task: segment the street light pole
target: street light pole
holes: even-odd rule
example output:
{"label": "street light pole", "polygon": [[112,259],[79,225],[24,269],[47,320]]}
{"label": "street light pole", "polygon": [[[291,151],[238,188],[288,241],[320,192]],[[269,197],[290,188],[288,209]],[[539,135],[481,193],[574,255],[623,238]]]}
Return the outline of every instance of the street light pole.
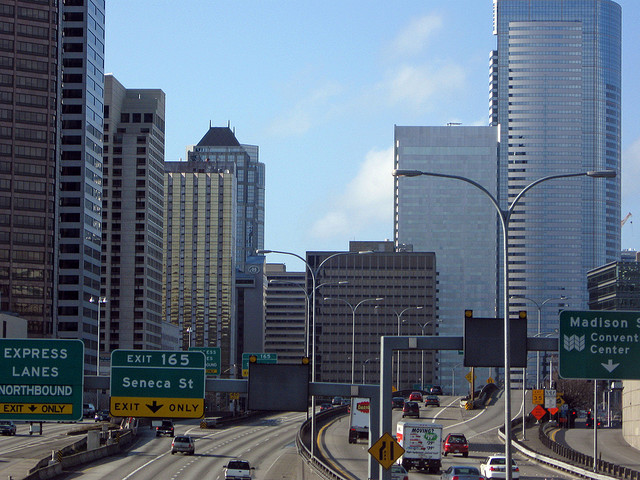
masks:
{"label": "street light pole", "polygon": [[364,386],[365,382],[365,368],[367,363],[372,360],[379,360],[379,358],[367,358],[362,364],[362,383]]}
{"label": "street light pole", "polygon": [[[419,310],[423,308],[423,306],[413,306],[409,307],[406,307],[398,313],[395,309],[393,311],[397,318],[397,335],[400,336],[401,320],[402,315],[408,310],[413,309]],[[399,391],[400,389],[400,351],[398,351],[397,354],[396,377],[396,387]],[[424,383],[423,379],[421,383]]]}
{"label": "street light pole", "polygon": [[[424,350],[422,350],[421,353],[421,391],[424,391]],[[425,327],[433,323],[433,321],[429,321],[422,324],[421,325],[418,321],[418,325],[421,327],[422,335],[422,336],[426,336],[424,331]],[[421,309],[424,307],[417,307],[417,309]]]}
{"label": "street light pole", "polygon": [[[548,298],[540,303],[530,298],[522,296],[512,296],[511,299],[520,299],[529,301],[535,304],[537,309],[537,333],[535,336],[541,336],[541,315],[542,309],[547,302],[554,300],[564,300],[569,297],[562,295],[561,296]],[[536,351],[536,388],[539,389],[540,387],[540,351]]]}
{"label": "street light pole", "polygon": [[[97,348],[96,371],[96,375],[99,376],[100,374],[100,344],[101,322],[101,304],[107,303],[107,299],[104,297],[100,297],[96,298],[92,297],[88,300],[92,303],[97,303],[98,310],[97,311]],[[99,403],[99,389],[97,389],[96,394],[96,407],[99,411],[100,408]]]}
{"label": "street light pole", "polygon": [[364,299],[359,302],[354,306],[350,303],[342,298],[334,297],[325,297],[324,300],[326,301],[333,300],[342,302],[348,305],[352,311],[352,347],[351,364],[351,384],[355,384],[355,317],[356,311],[359,306],[367,302],[378,301],[385,300],[381,297]]}
{"label": "street light pole", "polygon": [[488,197],[498,214],[501,224],[503,244],[503,290],[504,338],[504,358],[505,406],[504,423],[505,445],[505,465],[510,466],[506,469],[506,480],[512,480],[512,471],[510,467],[512,463],[511,446],[511,394],[510,387],[511,377],[510,373],[511,365],[510,345],[511,341],[509,315],[509,289],[508,238],[510,218],[518,202],[526,192],[540,183],[554,179],[585,176],[597,178],[616,178],[616,170],[589,171],[576,173],[551,175],[540,178],[525,186],[515,197],[507,209],[503,209],[494,195],[483,186],[471,179],[461,176],[415,170],[405,170],[395,169],[392,174],[397,177],[403,177],[428,176],[455,179],[465,182],[475,187]]}
{"label": "street light pole", "polygon": [[[264,255],[272,253],[294,256],[304,263],[311,277],[312,283],[312,291],[311,322],[312,326],[311,369],[311,382],[315,382],[316,368],[315,354],[316,354],[315,342],[316,332],[315,314],[316,308],[316,281],[318,273],[324,264],[329,260],[338,256],[352,254],[355,252],[338,252],[328,256],[316,267],[315,271],[307,261],[301,256],[292,252],[273,250],[259,249],[255,251],[257,255]],[[315,458],[315,412],[316,408],[315,399],[315,395],[311,395],[311,402],[312,413],[311,418],[311,459]],[[358,254],[373,253],[370,251],[359,251]]]}

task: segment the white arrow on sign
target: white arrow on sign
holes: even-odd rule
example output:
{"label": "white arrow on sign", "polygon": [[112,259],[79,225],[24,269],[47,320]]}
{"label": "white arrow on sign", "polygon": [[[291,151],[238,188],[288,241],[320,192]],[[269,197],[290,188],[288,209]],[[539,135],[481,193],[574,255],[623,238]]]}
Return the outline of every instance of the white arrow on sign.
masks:
{"label": "white arrow on sign", "polygon": [[619,363],[613,364],[611,359],[609,359],[607,364],[603,363],[600,364],[610,373],[618,366],[619,366]]}

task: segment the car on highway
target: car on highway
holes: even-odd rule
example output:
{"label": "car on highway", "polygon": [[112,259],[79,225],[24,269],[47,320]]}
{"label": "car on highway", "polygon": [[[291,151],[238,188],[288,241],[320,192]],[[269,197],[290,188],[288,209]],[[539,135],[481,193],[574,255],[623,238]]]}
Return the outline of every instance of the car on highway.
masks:
{"label": "car on highway", "polygon": [[329,409],[333,408],[333,405],[329,403],[322,403],[320,406],[320,411],[331,410]]}
{"label": "car on highway", "polygon": [[83,403],[83,417],[86,418],[93,418],[95,414],[96,410],[94,405],[91,403]]}
{"label": "car on highway", "polygon": [[414,417],[419,418],[419,406],[417,402],[413,401],[408,401],[404,403],[402,417]]}
{"label": "car on highway", "polygon": [[421,392],[413,391],[409,396],[409,401],[423,402],[423,397]]}
{"label": "car on highway", "polygon": [[162,435],[168,435],[172,437],[174,437],[174,424],[172,420],[162,420],[161,424],[157,426],[156,427],[156,437],[158,437]]}
{"label": "car on highway", "polygon": [[224,479],[227,480],[233,479],[242,480],[251,480],[253,477],[252,471],[255,470],[255,467],[251,467],[249,461],[243,460],[235,459],[237,460],[231,460],[224,468]]}
{"label": "car on highway", "polygon": [[2,420],[4,421],[0,421],[0,434],[12,436],[17,434],[16,433],[17,429],[15,424],[11,421],[6,421]]}
{"label": "car on highway", "polygon": [[171,453],[172,455],[178,452],[184,453],[188,455],[193,455],[195,452],[195,441],[193,437],[184,435],[186,436],[177,436],[173,438],[171,445]]}
{"label": "car on highway", "polygon": [[110,414],[108,410],[102,410],[95,413],[94,418],[95,422],[104,421],[109,421],[110,419]]}
{"label": "car on highway", "polygon": [[332,399],[332,405],[335,406],[339,406],[344,405],[348,403],[344,398],[340,396],[337,396]]}
{"label": "car on highway", "polygon": [[434,385],[430,388],[429,392],[430,394],[435,395],[443,395],[443,391],[440,385]]}
{"label": "car on highway", "polygon": [[408,472],[407,471],[402,465],[398,464],[394,464],[391,468],[391,480],[409,480]]}
{"label": "car on highway", "polygon": [[396,409],[397,408],[402,409],[404,405],[404,398],[402,397],[393,397],[392,399],[391,406],[392,404],[392,409]]}
{"label": "car on highway", "polygon": [[446,469],[441,475],[441,480],[484,480],[484,479],[481,473],[475,466],[463,465],[457,466],[453,465]]}
{"label": "car on highway", "polygon": [[[504,455],[493,455],[486,458],[486,459],[480,466],[480,473],[487,479],[497,478],[502,479],[506,478],[506,459]],[[512,479],[519,479],[520,475],[519,468],[514,460],[512,458]]]}
{"label": "car on highway", "polygon": [[446,456],[450,453],[452,454],[456,453],[461,454],[465,457],[468,457],[469,449],[468,442],[464,434],[458,433],[449,433],[445,438],[443,442],[443,455]]}
{"label": "car on highway", "polygon": [[424,403],[425,401],[425,406],[429,406],[430,405],[439,407],[440,405],[439,397],[435,395],[427,395],[425,398]]}

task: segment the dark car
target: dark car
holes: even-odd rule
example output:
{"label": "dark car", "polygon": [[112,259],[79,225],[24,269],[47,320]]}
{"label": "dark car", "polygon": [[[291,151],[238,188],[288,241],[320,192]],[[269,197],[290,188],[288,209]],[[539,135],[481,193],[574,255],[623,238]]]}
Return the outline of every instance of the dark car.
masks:
{"label": "dark car", "polygon": [[429,393],[435,395],[443,395],[443,391],[440,385],[435,385],[430,388]]}
{"label": "dark car", "polygon": [[2,420],[4,421],[0,421],[0,434],[5,435],[10,435],[8,436],[16,435],[16,430],[17,432],[16,425],[11,421],[6,421]]}
{"label": "dark car", "polygon": [[333,406],[332,404],[328,403],[324,403],[320,405],[320,411],[330,410]]}
{"label": "dark car", "polygon": [[96,413],[94,417],[95,422],[104,421],[109,421],[110,419],[110,415],[108,410],[103,410],[96,412]]}
{"label": "dark car", "polygon": [[392,399],[391,406],[392,404],[392,409],[396,409],[397,408],[402,409],[404,405],[404,398],[402,397],[393,397]]}
{"label": "dark car", "polygon": [[156,437],[163,435],[168,435],[172,437],[174,437],[174,426],[173,421],[169,420],[163,420],[161,424],[156,427]]}
{"label": "dark car", "polygon": [[443,443],[443,453],[445,457],[449,453],[458,453],[463,455],[464,457],[468,457],[469,447],[468,442],[464,434],[458,433],[449,433],[446,437]]}
{"label": "dark car", "polygon": [[435,395],[427,395],[425,399],[425,406],[429,406],[430,405],[439,407],[440,405],[439,399],[440,398]]}
{"label": "dark car", "polygon": [[403,418],[408,416],[413,417],[419,418],[419,406],[417,402],[413,401],[408,401],[404,403],[402,416]]}

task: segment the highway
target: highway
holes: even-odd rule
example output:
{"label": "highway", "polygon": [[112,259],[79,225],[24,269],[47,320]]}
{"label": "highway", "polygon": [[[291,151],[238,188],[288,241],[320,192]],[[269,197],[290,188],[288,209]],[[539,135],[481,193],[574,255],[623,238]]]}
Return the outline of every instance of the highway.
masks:
{"label": "highway", "polygon": [[[467,411],[459,407],[459,397],[441,396],[441,407],[421,407],[420,421],[427,423],[436,423],[444,426],[444,435],[451,433],[464,433],[470,443],[470,452],[468,457],[464,458],[460,455],[443,457],[443,470],[452,465],[479,465],[487,456],[495,453],[502,454],[505,446],[498,440],[497,430],[504,422],[504,403],[501,396],[496,404],[485,409]],[[347,478],[360,479],[367,479],[367,469],[368,445],[363,439],[357,444],[349,444],[347,440],[348,432],[348,415],[338,420],[321,431],[321,449],[330,459],[331,464]],[[567,479],[576,477],[531,462],[515,452],[514,457],[520,468],[521,479],[549,478]],[[521,415],[522,393],[514,390],[512,394],[512,412],[517,416]],[[430,475],[412,470],[409,475],[410,480],[424,478],[439,478],[439,475]],[[395,409],[393,419],[394,423],[401,419],[401,411]]]}
{"label": "highway", "polygon": [[[176,435],[192,435],[195,439],[196,451],[194,456],[170,453],[171,437],[155,437],[155,432],[146,427],[138,431],[138,439],[133,448],[125,454],[106,458],[91,464],[79,467],[75,470],[57,478],[63,480],[81,478],[85,480],[111,479],[134,480],[168,480],[172,479],[191,480],[214,480],[223,478],[223,467],[230,459],[241,458],[248,460],[256,469],[254,473],[256,479],[264,480],[275,479],[298,479],[305,480],[312,477],[300,467],[294,443],[296,434],[306,417],[306,413],[291,412],[271,415],[248,421],[244,424],[217,430],[204,430],[199,428],[199,420],[176,421]],[[283,461],[284,457],[293,461]]]}

